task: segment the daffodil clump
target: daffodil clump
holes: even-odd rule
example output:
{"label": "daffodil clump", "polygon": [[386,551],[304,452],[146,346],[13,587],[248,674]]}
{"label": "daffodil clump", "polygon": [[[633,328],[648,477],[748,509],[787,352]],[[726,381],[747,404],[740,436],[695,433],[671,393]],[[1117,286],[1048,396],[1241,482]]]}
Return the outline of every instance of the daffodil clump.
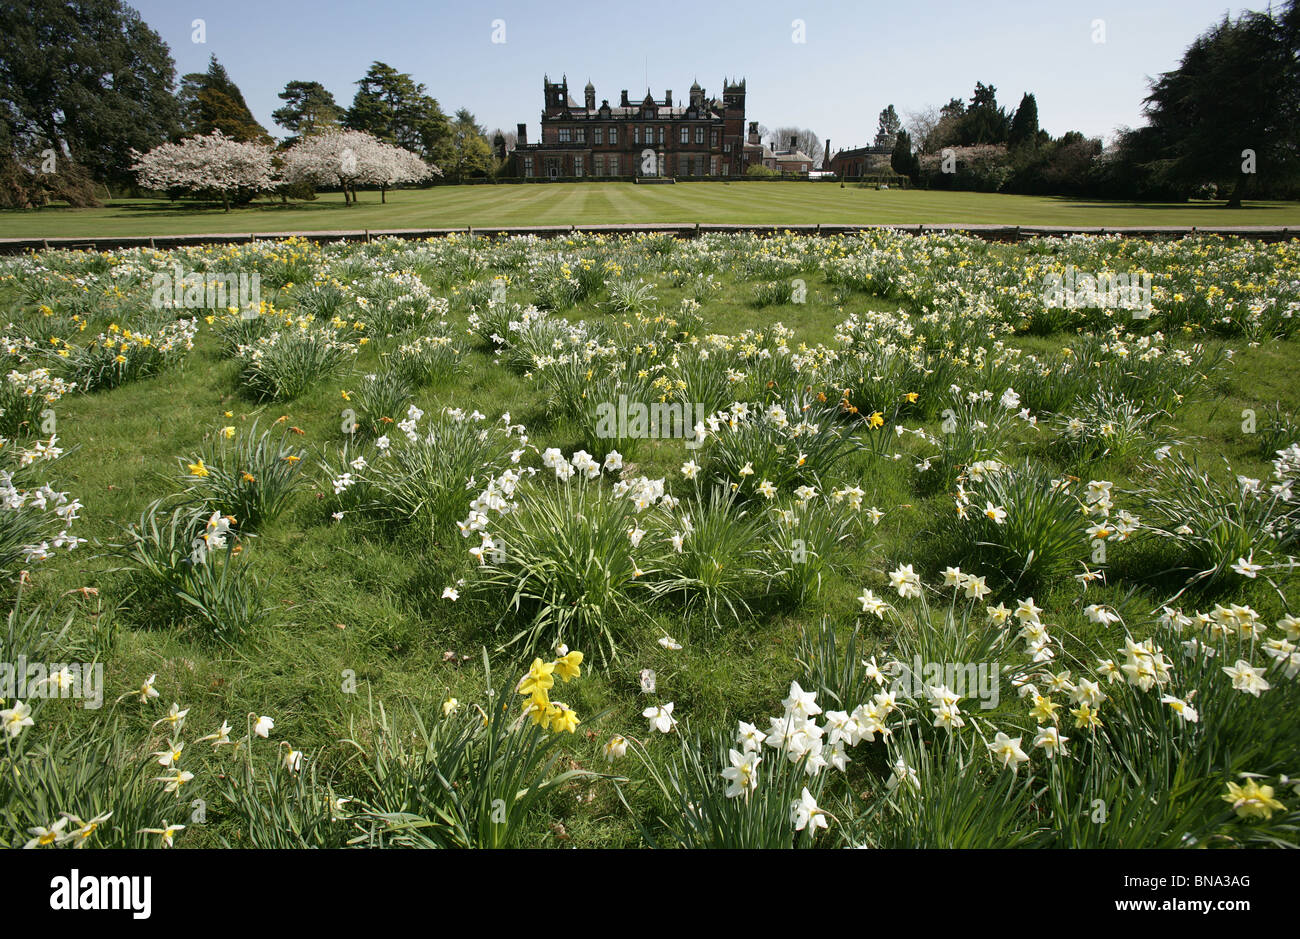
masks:
{"label": "daffodil clump", "polygon": [[126,383],[154,375],[179,363],[194,346],[194,338],[198,329],[197,317],[173,320],[148,332],[135,330],[112,323],[106,331],[84,345],[73,345],[66,348],[65,367],[68,378],[84,392],[115,388]]}
{"label": "daffodil clump", "polygon": [[317,326],[307,323],[273,332],[237,349],[237,356],[244,366],[243,379],[251,390],[261,398],[286,401],[297,398],[318,381],[338,374],[358,352],[358,342],[338,338],[337,329],[329,326]]}
{"label": "daffodil clump", "polygon": [[66,395],[77,390],[76,384],[53,374],[49,368],[40,367],[24,372],[12,368],[0,383],[0,434],[9,437],[36,435],[42,433],[54,406]]}
{"label": "daffodil clump", "polygon": [[552,701],[550,695],[556,675],[566,684],[572,679],[580,677],[583,654],[579,651],[562,648],[561,655],[548,663],[539,658],[535,659],[527,672],[516,686],[516,693],[528,697],[523,706],[523,714],[532,720],[533,724],[553,733],[564,731],[574,733],[580,721],[576,712],[564,702]]}
{"label": "daffodil clump", "polygon": [[87,541],[72,532],[72,526],[84,506],[67,491],[56,491],[48,482],[49,465],[63,456],[63,448],[57,445],[57,435],[51,435],[48,441],[36,440],[29,447],[0,435],[0,573],[7,575],[31,568],[54,557],[60,549],[70,551]]}

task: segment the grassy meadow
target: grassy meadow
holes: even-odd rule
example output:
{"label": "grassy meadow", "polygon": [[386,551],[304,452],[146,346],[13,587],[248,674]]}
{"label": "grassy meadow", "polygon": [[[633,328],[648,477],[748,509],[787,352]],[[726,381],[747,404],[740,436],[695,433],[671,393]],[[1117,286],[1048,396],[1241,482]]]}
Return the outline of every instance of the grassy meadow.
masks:
{"label": "grassy meadow", "polygon": [[[103,254],[50,252],[0,260],[7,380],[1,453],[9,483],[0,554],[9,621],[4,658],[103,663],[103,708],[35,696],[28,726],[7,714],[0,807],[5,843],[21,846],[73,812],[51,844],[112,811],[85,839],[92,846],[524,846],[1125,846],[1295,844],[1300,800],[1279,775],[1297,770],[1297,507],[1286,449],[1300,440],[1300,243],[1084,238],[1005,246],[955,236],[708,237],[686,242],[643,236],[312,245],[301,241]],[[1211,224],[1223,211],[800,185],[635,187],[629,185],[462,187],[390,194],[390,205],[257,207],[226,215],[141,203],[0,217],[2,234],[71,234],[630,221],[948,221],[1062,224]],[[994,698],[886,700],[891,662],[996,663]],[[1151,274],[1149,317],[1112,300],[1044,303],[1043,277],[1067,270]],[[600,424],[600,403],[690,404],[711,419],[656,440]],[[176,305],[171,272],[259,276],[260,295],[247,305]],[[48,544],[61,524],[42,507],[59,490],[80,501],[73,551]],[[1300,221],[1295,206],[1258,205],[1232,217],[1243,225]],[[1086,822],[1095,798],[1109,806],[1108,824]]]}

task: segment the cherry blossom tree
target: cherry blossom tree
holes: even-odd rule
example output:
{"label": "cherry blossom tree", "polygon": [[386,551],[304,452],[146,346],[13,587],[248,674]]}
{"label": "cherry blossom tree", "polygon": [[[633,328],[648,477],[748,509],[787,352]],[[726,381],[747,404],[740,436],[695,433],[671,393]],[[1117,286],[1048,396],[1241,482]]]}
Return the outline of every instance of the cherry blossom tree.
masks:
{"label": "cherry blossom tree", "polygon": [[283,154],[282,176],[286,182],[306,182],[319,186],[340,186],[345,196],[345,204],[356,202],[356,184],[375,185],[381,188],[381,201],[386,202],[386,191],[393,186],[420,181],[442,173],[437,167],[427,163],[410,150],[384,143],[366,132],[347,130],[327,132],[302,138]]}
{"label": "cherry blossom tree", "polygon": [[132,149],[133,164],[131,168],[143,188],[154,190],[180,188],[197,193],[214,192],[220,195],[225,210],[229,212],[231,193],[270,190],[275,184],[271,151],[268,145],[252,142],[237,142],[218,130],[208,135],[188,137],[177,143],[165,143],[142,154]]}

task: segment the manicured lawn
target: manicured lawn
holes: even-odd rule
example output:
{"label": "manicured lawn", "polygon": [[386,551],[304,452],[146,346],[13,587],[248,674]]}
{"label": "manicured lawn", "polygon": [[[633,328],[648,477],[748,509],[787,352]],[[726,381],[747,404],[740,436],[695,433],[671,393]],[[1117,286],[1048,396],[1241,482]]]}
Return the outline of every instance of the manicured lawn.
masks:
{"label": "manicured lawn", "polygon": [[326,193],[313,202],[283,204],[267,201],[227,213],[218,208],[154,200],[119,200],[102,209],[51,208],[0,212],[0,237],[60,237],[381,229],[507,225],[638,223],[871,224],[953,223],[1076,226],[1190,226],[1263,225],[1300,226],[1300,204],[1293,202],[1249,202],[1243,210],[1230,211],[1215,203],[1164,204],[1092,201],[1068,198],[924,191],[879,191],[835,184],[790,183],[686,183],[669,186],[638,186],[629,183],[551,184],[449,187],[388,193],[388,204],[380,204],[378,193],[362,193],[360,205],[345,208],[340,194]]}

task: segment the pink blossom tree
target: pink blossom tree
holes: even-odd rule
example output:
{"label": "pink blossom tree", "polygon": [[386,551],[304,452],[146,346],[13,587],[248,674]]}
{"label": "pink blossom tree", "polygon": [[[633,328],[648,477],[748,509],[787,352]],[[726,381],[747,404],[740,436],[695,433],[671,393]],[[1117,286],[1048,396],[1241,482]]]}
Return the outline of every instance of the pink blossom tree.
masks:
{"label": "pink blossom tree", "polygon": [[239,192],[257,192],[271,189],[276,184],[270,146],[253,142],[237,142],[217,130],[210,134],[186,138],[176,143],[165,143],[144,153],[132,150],[133,164],[131,168],[143,188],[156,190],[179,188],[196,193],[216,192],[220,197],[225,210],[229,211],[231,194]]}
{"label": "pink blossom tree", "polygon": [[356,203],[356,184],[380,186],[382,202],[386,202],[386,191],[393,186],[420,181],[441,173],[438,168],[427,163],[411,151],[385,143],[365,132],[346,130],[328,132],[302,138],[283,154],[282,176],[287,183],[304,182],[319,186],[339,186],[343,191],[346,204]]}

